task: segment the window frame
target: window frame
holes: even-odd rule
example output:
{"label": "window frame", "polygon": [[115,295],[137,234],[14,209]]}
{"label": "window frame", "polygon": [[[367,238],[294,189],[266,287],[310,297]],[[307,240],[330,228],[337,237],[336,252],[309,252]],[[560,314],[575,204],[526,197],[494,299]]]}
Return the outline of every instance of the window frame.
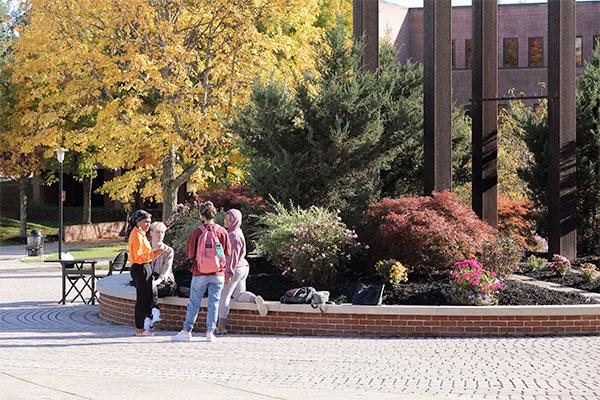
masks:
{"label": "window frame", "polygon": [[[472,69],[473,54],[473,50],[472,39],[465,39],[465,69]],[[471,45],[469,47],[468,43],[469,44]],[[470,56],[470,61],[469,58],[469,54]],[[470,53],[469,51],[470,48]]]}
{"label": "window frame", "polygon": [[[544,66],[544,38],[545,37],[542,36],[538,37],[529,37],[528,40],[528,67],[533,68],[543,68]],[[535,40],[540,40],[541,42],[541,53],[540,58],[541,56],[540,64],[538,65],[532,65],[532,42],[537,41]]]}
{"label": "window frame", "polygon": [[[503,38],[502,46],[503,52],[503,68],[518,68],[519,66],[519,42],[518,37],[505,37],[507,38]],[[516,43],[516,64],[514,65],[508,65],[507,60],[507,43],[510,43],[508,42],[512,42]]]}
{"label": "window frame", "polygon": [[[581,36],[576,36],[575,41],[575,57],[576,67],[580,67],[583,66],[584,62],[583,57],[583,37]],[[578,38],[580,42],[579,57],[580,62],[576,62],[578,61],[577,46],[577,42]]]}

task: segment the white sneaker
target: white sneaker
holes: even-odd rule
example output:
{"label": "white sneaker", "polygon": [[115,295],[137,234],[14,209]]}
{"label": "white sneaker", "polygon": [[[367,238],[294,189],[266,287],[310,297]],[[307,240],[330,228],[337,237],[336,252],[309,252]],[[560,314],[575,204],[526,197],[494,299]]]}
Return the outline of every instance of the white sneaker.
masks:
{"label": "white sneaker", "polygon": [[171,340],[174,341],[191,341],[192,336],[191,332],[188,331],[184,329],[185,330],[182,330],[177,334],[176,335],[171,337]]}
{"label": "white sneaker", "polygon": [[159,309],[155,307],[156,308],[152,308],[152,323],[153,325],[161,321],[161,314]]}
{"label": "white sneaker", "polygon": [[144,331],[151,331],[154,327],[151,319],[147,317],[146,317],[144,321]]}
{"label": "white sneaker", "polygon": [[211,331],[207,331],[206,335],[207,341],[212,342],[216,341],[216,338],[213,332]]}
{"label": "white sneaker", "polygon": [[266,316],[268,313],[268,309],[263,298],[259,295],[255,297],[255,304],[257,305],[258,311],[260,316]]}

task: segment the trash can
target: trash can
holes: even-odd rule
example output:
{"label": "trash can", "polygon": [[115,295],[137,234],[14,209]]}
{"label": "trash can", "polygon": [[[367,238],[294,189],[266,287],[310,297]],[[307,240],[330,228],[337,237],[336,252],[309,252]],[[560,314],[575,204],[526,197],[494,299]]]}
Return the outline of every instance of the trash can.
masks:
{"label": "trash can", "polygon": [[27,252],[28,256],[43,256],[43,235],[40,231],[33,229],[27,238]]}

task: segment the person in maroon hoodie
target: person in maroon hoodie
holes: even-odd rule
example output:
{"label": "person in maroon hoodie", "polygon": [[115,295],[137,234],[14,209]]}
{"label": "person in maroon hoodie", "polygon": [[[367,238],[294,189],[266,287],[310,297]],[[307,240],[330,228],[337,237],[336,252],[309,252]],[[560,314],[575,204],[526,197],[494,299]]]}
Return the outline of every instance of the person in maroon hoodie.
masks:
{"label": "person in maroon hoodie", "polygon": [[200,212],[203,222],[191,235],[187,240],[186,251],[188,257],[195,260],[192,269],[192,278],[186,316],[182,330],[170,339],[174,341],[191,341],[191,332],[195,324],[204,294],[208,289],[208,302],[206,322],[206,337],[208,341],[215,341],[214,332],[218,315],[218,304],[224,284],[225,257],[231,255],[229,237],[226,229],[214,222],[217,212],[212,202],[208,201],[200,205]]}
{"label": "person in maroon hoodie", "polygon": [[256,303],[260,316],[265,316],[268,311],[267,307],[262,297],[246,290],[246,282],[249,272],[249,264],[245,257],[246,253],[246,244],[244,235],[241,229],[242,219],[242,215],[240,211],[236,209],[230,209],[226,214],[224,222],[225,227],[228,231],[231,248],[231,255],[226,258],[225,277],[225,286],[223,290],[219,304],[219,309],[218,334],[227,334],[227,320],[229,312],[231,299],[238,302],[245,302]]}

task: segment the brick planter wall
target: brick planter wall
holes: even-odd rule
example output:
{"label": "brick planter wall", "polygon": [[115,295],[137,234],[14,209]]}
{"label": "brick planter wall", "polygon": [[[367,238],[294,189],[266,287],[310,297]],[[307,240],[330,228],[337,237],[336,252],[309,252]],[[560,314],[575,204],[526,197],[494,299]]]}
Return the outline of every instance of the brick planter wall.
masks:
{"label": "brick planter wall", "polygon": [[[436,336],[559,335],[598,334],[600,327],[600,315],[594,313],[578,315],[568,315],[573,306],[565,307],[565,315],[442,315],[444,307],[423,307],[415,306],[415,315],[389,314],[390,309],[382,308],[383,314],[363,313],[336,312],[332,309],[339,307],[340,311],[348,311],[346,307],[356,309],[352,306],[332,306],[323,312],[310,310],[305,312],[277,311],[270,311],[266,317],[260,317],[253,309],[231,309],[229,320],[231,332],[267,334],[311,335],[356,336]],[[100,302],[100,316],[104,319],[122,324],[133,325],[134,300],[101,293]],[[161,304],[162,321],[159,329],[180,330],[184,319],[187,299],[176,299],[180,304]],[[205,309],[201,308],[195,330],[204,331]],[[440,315],[423,315],[418,313],[419,308],[424,309],[437,308]],[[453,314],[457,307],[447,307]],[[302,306],[278,305],[285,308]],[[540,306],[536,306],[534,314],[539,312]],[[524,307],[518,307],[521,314]],[[468,312],[468,308],[464,308],[463,313]],[[252,305],[243,305],[248,308]]]}

